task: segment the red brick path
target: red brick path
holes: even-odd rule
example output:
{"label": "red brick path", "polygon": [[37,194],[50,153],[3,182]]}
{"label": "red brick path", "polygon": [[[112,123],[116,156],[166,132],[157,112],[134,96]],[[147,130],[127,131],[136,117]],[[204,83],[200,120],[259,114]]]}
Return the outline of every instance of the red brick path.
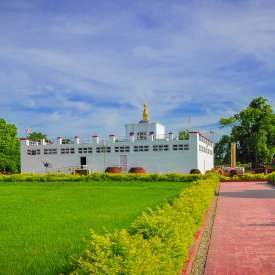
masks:
{"label": "red brick path", "polygon": [[264,183],[246,182],[237,182],[233,183],[221,183],[220,194],[218,200],[218,204],[208,255],[205,271],[205,275],[244,275],[248,274],[257,275],[270,275],[275,274],[275,188]]}

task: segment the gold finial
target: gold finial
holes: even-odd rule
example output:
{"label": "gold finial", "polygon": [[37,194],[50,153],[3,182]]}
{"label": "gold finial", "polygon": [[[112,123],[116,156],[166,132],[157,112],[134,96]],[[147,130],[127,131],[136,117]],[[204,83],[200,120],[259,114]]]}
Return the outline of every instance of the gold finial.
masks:
{"label": "gold finial", "polygon": [[143,121],[148,122],[149,120],[149,114],[147,104],[144,104],[143,117]]}

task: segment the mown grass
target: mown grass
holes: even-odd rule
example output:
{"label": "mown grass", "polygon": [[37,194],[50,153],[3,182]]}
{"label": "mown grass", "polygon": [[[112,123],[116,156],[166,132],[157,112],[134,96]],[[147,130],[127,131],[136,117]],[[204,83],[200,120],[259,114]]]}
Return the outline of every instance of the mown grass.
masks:
{"label": "mown grass", "polygon": [[162,182],[125,182],[104,181],[91,183],[83,182],[33,183],[0,183],[0,274],[56,274],[69,270],[69,264],[71,256],[81,253],[86,245],[86,241],[89,237],[89,230],[92,229],[101,234],[105,228],[109,230],[126,227],[147,207],[153,208],[167,198],[171,198],[178,194],[182,189],[192,183]]}

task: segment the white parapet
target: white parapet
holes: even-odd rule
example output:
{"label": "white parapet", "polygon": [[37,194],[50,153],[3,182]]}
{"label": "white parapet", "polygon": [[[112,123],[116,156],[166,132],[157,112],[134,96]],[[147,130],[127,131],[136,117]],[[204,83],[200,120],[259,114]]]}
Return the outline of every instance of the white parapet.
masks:
{"label": "white parapet", "polygon": [[112,142],[115,142],[116,140],[116,136],[114,134],[110,134],[109,136],[109,140]]}
{"label": "white parapet", "polygon": [[57,143],[59,144],[63,144],[62,143],[63,138],[62,137],[58,137],[57,139]]}
{"label": "white parapet", "polygon": [[169,132],[168,137],[169,135],[169,140],[173,140],[174,138],[174,134],[171,132]]}
{"label": "white parapet", "polygon": [[93,135],[92,138],[93,143],[98,144],[100,139],[98,135]]}
{"label": "white parapet", "polygon": [[133,142],[135,141],[135,136],[134,132],[132,132],[128,135],[130,135],[130,141]]}
{"label": "white parapet", "polygon": [[75,144],[80,144],[80,140],[79,136],[75,136],[74,141],[75,139]]}

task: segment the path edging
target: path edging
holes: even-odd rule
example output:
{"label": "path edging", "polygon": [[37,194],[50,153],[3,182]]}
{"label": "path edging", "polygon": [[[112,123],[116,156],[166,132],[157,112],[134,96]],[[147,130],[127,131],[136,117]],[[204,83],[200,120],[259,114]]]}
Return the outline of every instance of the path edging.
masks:
{"label": "path edging", "polygon": [[188,257],[184,264],[183,268],[180,274],[183,275],[190,275],[192,271],[193,265],[195,261],[197,253],[199,249],[202,237],[208,224],[210,216],[211,216],[210,213],[213,208],[216,208],[217,200],[219,191],[220,183],[219,184],[215,192],[215,196],[211,205],[206,211],[203,217],[201,226],[199,228],[195,234],[194,238],[194,242],[189,249]]}

